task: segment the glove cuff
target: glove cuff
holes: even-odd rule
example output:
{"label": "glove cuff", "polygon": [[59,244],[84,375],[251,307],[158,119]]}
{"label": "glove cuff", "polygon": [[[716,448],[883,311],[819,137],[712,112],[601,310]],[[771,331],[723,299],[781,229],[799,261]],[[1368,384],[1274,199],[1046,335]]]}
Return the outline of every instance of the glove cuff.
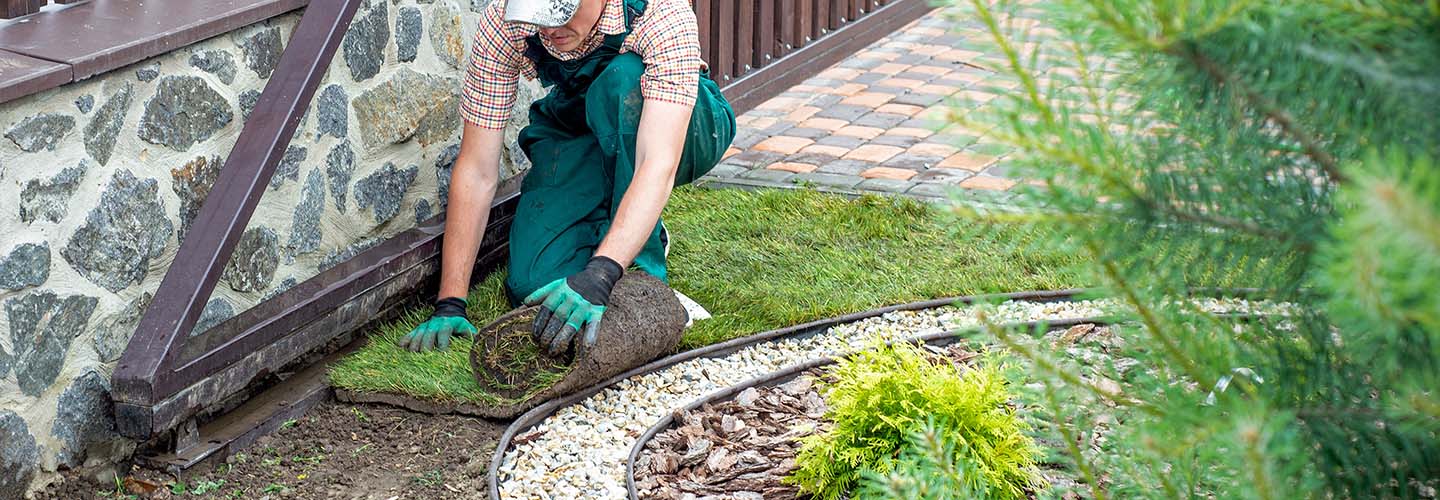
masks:
{"label": "glove cuff", "polygon": [[608,298],[616,282],[623,276],[624,268],[615,260],[602,256],[594,256],[587,263],[584,270],[567,280],[567,284],[577,293],[586,300],[593,304],[602,306],[608,304]]}
{"label": "glove cuff", "polygon": [[462,317],[466,316],[466,309],[467,303],[463,298],[455,297],[451,297],[438,300],[434,303],[435,310],[431,317],[450,317],[457,316]]}

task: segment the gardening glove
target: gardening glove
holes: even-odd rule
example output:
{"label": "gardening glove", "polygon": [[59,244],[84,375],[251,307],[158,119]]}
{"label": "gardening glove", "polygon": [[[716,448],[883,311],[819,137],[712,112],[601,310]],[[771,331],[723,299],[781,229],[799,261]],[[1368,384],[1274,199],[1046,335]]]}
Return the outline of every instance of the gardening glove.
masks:
{"label": "gardening glove", "polygon": [[421,352],[435,349],[446,350],[453,334],[474,336],[479,331],[466,320],[466,302],[463,298],[452,297],[438,300],[435,304],[434,311],[429,319],[415,328],[399,341],[399,345],[413,352]]}
{"label": "gardening glove", "polygon": [[556,280],[534,292],[525,301],[526,305],[542,305],[533,323],[535,341],[551,356],[558,356],[570,349],[577,333],[583,331],[581,346],[588,347],[594,344],[598,330],[598,326],[615,283],[622,277],[624,270],[615,260],[601,256],[595,256],[589,260],[583,270],[566,278]]}

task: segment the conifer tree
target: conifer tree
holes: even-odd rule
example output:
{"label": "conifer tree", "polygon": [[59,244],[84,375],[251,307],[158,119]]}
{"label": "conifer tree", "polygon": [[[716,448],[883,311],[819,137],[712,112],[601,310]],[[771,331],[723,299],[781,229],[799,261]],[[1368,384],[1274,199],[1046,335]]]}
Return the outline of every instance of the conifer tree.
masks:
{"label": "conifer tree", "polygon": [[[1440,3],[1435,0],[1056,0],[1043,3],[969,0],[959,22],[974,22],[989,32],[1000,57],[991,68],[1010,76],[994,113],[978,116],[961,103],[951,119],[1021,148],[1025,165],[1046,181],[1023,198],[1032,210],[1019,217],[1056,229],[1057,236],[1038,244],[1065,246],[1085,255],[1097,283],[1125,304],[1127,355],[1138,361],[1119,390],[1098,384],[1092,369],[1065,363],[1021,334],[998,332],[1057,385],[1046,409],[1072,447],[1069,458],[1086,477],[1089,497],[1349,498],[1433,496],[1440,470],[1440,197]],[[1249,299],[1285,304],[1284,313],[1248,318],[1207,313],[1182,298],[1215,289],[1250,288]],[[1095,401],[1117,407],[1113,433],[1101,449],[1092,446]],[[1015,21],[1017,17],[1043,19],[1050,29]]]}

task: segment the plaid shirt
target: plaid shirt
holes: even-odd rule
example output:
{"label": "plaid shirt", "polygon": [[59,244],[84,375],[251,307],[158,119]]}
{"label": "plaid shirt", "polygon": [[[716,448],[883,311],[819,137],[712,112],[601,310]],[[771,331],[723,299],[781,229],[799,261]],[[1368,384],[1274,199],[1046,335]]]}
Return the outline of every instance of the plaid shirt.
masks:
{"label": "plaid shirt", "polygon": [[[515,101],[519,77],[537,78],[533,62],[525,56],[526,38],[537,33],[538,29],[531,25],[503,22],[504,0],[491,1],[480,17],[480,24],[472,45],[469,67],[464,83],[461,116],[470,124],[490,129],[504,129]],[[649,0],[646,12],[635,20],[630,33],[622,44],[621,53],[632,52],[642,57],[646,67],[640,83],[643,98],[693,106],[696,97],[702,63],[700,52],[697,20],[688,0]],[[542,42],[550,53],[561,60],[573,60],[589,54],[603,43],[604,36],[625,33],[625,15],[624,0],[607,0],[597,26],[575,51],[559,52],[542,37]]]}

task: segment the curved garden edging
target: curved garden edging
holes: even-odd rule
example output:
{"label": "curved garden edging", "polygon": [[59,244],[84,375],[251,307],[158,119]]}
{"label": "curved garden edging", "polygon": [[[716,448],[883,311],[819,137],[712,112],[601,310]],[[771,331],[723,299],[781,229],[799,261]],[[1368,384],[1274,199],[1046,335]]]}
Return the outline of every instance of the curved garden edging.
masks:
{"label": "curved garden edging", "polygon": [[[722,357],[749,346],[785,338],[803,338],[823,332],[833,326],[849,323],[898,311],[913,311],[960,304],[971,304],[993,300],[1041,302],[1068,302],[1091,289],[1067,289],[976,295],[927,300],[883,307],[759,333],[683,352],[648,363],[564,397],[545,402],[517,418],[501,435],[487,474],[489,498],[499,500],[499,470],[503,464],[506,453],[517,435],[543,421],[560,409],[584,400],[615,384],[632,377],[660,370],[687,361],[704,357]],[[633,499],[633,478],[626,478]],[[647,440],[652,433],[648,432],[642,438]],[[951,335],[946,332],[940,336]],[[1097,322],[1093,319],[1085,322]]]}

